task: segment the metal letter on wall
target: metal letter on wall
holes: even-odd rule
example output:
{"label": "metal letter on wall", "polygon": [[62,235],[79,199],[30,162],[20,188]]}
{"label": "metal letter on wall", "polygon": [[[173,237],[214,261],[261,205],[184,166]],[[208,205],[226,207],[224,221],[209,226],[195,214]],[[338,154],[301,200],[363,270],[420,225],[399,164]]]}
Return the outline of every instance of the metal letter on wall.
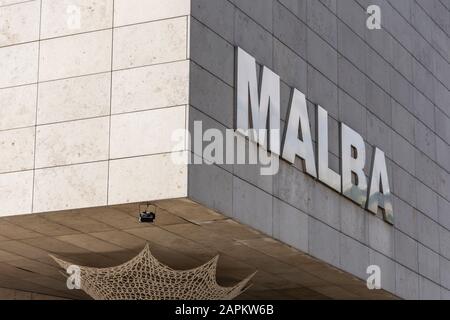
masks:
{"label": "metal letter on wall", "polygon": [[373,213],[377,213],[379,207],[383,209],[384,220],[393,225],[394,221],[392,199],[390,191],[388,175],[387,171],[385,155],[384,152],[377,148],[375,148],[372,164],[372,172],[369,190],[368,198],[367,209]]}
{"label": "metal letter on wall", "polygon": [[[342,193],[347,197],[363,207],[365,207],[367,196],[367,180],[364,171],[366,157],[365,150],[365,145],[362,137],[356,132],[344,124],[341,124],[341,164],[342,186]],[[351,181],[354,176],[356,181]]]}
{"label": "metal letter on wall", "polygon": [[[303,160],[306,173],[319,180],[371,212],[377,213],[379,208],[383,209],[384,219],[389,223],[393,223],[393,208],[384,153],[379,148],[375,148],[369,194],[367,179],[364,170],[366,162],[366,153],[364,140],[359,134],[344,124],[340,124],[341,158],[341,173],[336,172],[329,168],[328,113],[321,106],[317,106],[317,163],[315,158],[306,98],[304,94],[293,87],[292,91],[282,151],[280,131],[281,124],[280,109],[280,77],[265,66],[261,68],[260,81],[258,81],[258,67],[255,58],[237,46],[236,51],[236,93],[235,132],[245,141],[247,136],[257,148],[257,144],[272,152],[272,156],[280,156],[291,164],[295,163],[297,156]],[[233,162],[234,154],[230,158],[227,153],[227,162]]]}
{"label": "metal letter on wall", "polygon": [[[310,126],[305,95],[296,89],[293,88],[290,106],[289,118],[286,131],[282,157],[287,161],[291,163],[295,163],[295,157],[298,156],[304,160],[305,164],[305,171],[310,175],[317,179],[317,174],[313,149]],[[299,138],[299,132],[301,132],[301,141]]]}
{"label": "metal letter on wall", "polygon": [[318,179],[335,190],[341,193],[341,176],[329,168],[329,150],[328,146],[329,142],[328,129],[328,112],[319,105],[317,105],[317,141],[318,139],[317,154]]}
{"label": "metal letter on wall", "polygon": [[[256,60],[246,52],[238,47],[236,50],[237,67],[236,74],[236,85],[237,89],[236,100],[236,130],[277,155],[280,155],[280,142],[281,138],[280,133],[280,77],[266,67],[263,67],[262,71],[260,91],[258,88]],[[266,138],[269,134],[270,140]],[[249,114],[251,110],[251,120]]]}

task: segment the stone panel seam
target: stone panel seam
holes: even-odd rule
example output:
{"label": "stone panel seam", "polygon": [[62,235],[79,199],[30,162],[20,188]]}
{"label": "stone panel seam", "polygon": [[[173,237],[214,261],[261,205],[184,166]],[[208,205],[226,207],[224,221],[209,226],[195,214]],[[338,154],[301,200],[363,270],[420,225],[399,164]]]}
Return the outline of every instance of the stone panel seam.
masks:
{"label": "stone panel seam", "polygon": [[37,126],[38,119],[39,97],[39,87],[40,65],[40,51],[41,43],[40,39],[41,35],[42,19],[42,0],[38,0],[40,1],[39,11],[40,9],[39,16],[39,38],[38,43],[37,66],[37,78],[36,89],[35,112],[35,130],[34,137],[33,170],[32,184],[31,205],[31,212],[35,211],[34,210],[35,193],[36,173],[36,165],[37,143],[37,138],[38,124]]}
{"label": "stone panel seam", "polygon": [[[393,97],[390,92],[388,92],[377,83],[372,77],[362,70],[351,61],[336,48],[313,29],[306,25],[308,29],[315,34],[322,40],[325,42],[336,52],[353,66],[360,72],[370,79],[375,85],[392,99],[399,104],[405,108],[407,112],[429,129],[437,135],[436,131],[431,128],[419,118],[417,116],[410,112],[409,107],[405,106]],[[411,82],[388,61],[373,48],[366,40],[361,37],[345,22],[336,16],[339,21],[350,29],[352,33],[362,40],[366,45],[394,70],[404,78],[408,83],[425,97],[432,105],[440,110],[445,114],[447,113],[437,105],[426,95]],[[318,70],[307,61],[304,61],[309,65],[326,78],[347,94],[349,94],[331,79],[329,77]],[[281,40],[277,39],[282,43],[292,50],[296,55],[304,60],[301,56]],[[354,99],[360,104],[366,108],[365,104],[360,101],[356,100],[356,98],[351,95],[350,96]],[[378,119],[388,126],[392,128],[389,124],[385,123],[385,121],[374,114]],[[434,76],[434,74],[422,65],[427,71]],[[297,20],[304,22],[295,15],[294,15]],[[281,3],[279,4],[284,7],[288,10],[290,10]],[[408,52],[412,57],[413,55],[409,51]],[[450,147],[449,142],[445,141]],[[392,35],[390,36],[395,39]],[[273,37],[276,38],[274,34]],[[440,80],[436,78],[436,80]],[[329,12],[333,13],[332,11]],[[339,38],[339,32],[338,35]]]}
{"label": "stone panel seam", "polygon": [[[20,5],[26,3],[28,3],[32,2],[36,0],[27,0],[29,1],[24,1],[13,3],[2,5],[0,5],[0,8],[7,7],[15,6],[16,5]],[[37,1],[39,1],[41,0],[38,0]]]}
{"label": "stone panel seam", "polygon": [[[45,83],[49,83],[58,81],[74,79],[91,76],[108,74],[112,72],[110,71],[101,71],[103,72],[88,73],[80,75],[65,77],[42,81],[23,84],[13,86],[1,87],[0,86],[0,90],[16,88],[26,86]],[[115,72],[131,70],[149,67],[169,64],[186,61],[186,59],[177,59],[179,60],[149,64],[142,65],[133,67],[113,69],[113,73]]]}
{"label": "stone panel seam", "polygon": [[[0,49],[3,48],[12,47],[18,45],[30,44],[35,42],[42,41],[48,41],[55,40],[77,36],[89,34],[111,30],[113,28],[109,27],[107,28],[103,28],[92,30],[75,33],[71,33],[58,36],[42,38],[38,40],[28,41],[22,42],[1,46],[0,45]],[[175,19],[180,19],[184,17],[189,17],[186,15],[177,16],[166,18],[152,20],[119,26],[115,26],[114,29],[118,29],[136,26],[157,22],[167,21]],[[27,2],[37,1],[41,0],[32,0]],[[11,4],[14,5],[16,4]]]}
{"label": "stone panel seam", "polygon": [[[386,30],[389,35],[395,40],[396,40],[398,44],[402,47],[426,70],[439,82],[448,89],[447,84],[444,83],[439,79],[435,76],[434,72],[430,71],[419,59],[404,46],[404,44],[399,41],[389,30],[385,28],[384,30]],[[415,27],[410,24],[408,20],[404,18],[401,14],[399,14],[412,28],[414,30],[420,35],[421,35],[424,40],[429,44],[427,40],[415,29]],[[442,57],[442,54],[432,46],[430,44],[430,47],[434,49],[434,51]],[[357,1],[356,3],[364,10],[364,6],[363,8]],[[449,62],[448,61],[447,58],[443,57],[445,61]],[[392,6],[389,2],[390,1],[385,1],[388,2],[390,6]],[[394,7],[393,10],[397,11],[398,14],[398,12]],[[428,98],[425,94],[424,96]],[[419,88],[418,91],[420,91]],[[339,17],[338,18],[340,21]]]}
{"label": "stone panel seam", "polygon": [[450,10],[449,4],[446,4],[444,3],[440,0],[438,0],[443,6],[449,10]]}

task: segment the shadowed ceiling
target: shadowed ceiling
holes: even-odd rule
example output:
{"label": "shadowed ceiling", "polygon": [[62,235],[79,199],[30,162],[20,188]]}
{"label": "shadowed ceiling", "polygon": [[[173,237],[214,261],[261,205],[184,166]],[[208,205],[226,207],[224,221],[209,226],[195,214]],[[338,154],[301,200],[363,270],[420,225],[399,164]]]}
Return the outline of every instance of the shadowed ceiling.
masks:
{"label": "shadowed ceiling", "polygon": [[396,299],[385,291],[371,291],[366,288],[365,282],[313,258],[222,215],[205,208],[189,200],[180,199],[156,202],[157,216],[155,224],[142,224],[138,222],[139,204],[135,204],[0,218],[0,288],[13,289],[71,299],[89,299],[82,291],[68,290],[63,272],[48,255],[52,254],[79,265],[97,267],[107,267],[120,264],[135,256],[148,242],[153,254],[162,262],[175,269],[190,269],[203,264],[218,254],[220,255],[217,277],[219,284],[228,286],[236,283],[257,270],[250,288],[239,299]]}

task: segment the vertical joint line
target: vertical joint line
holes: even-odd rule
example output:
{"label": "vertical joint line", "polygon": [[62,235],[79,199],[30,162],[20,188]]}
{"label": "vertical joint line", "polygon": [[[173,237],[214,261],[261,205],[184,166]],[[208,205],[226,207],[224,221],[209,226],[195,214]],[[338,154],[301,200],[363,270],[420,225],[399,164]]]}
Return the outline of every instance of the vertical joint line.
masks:
{"label": "vertical joint line", "polygon": [[113,0],[112,11],[112,15],[111,38],[111,60],[110,69],[111,67],[110,76],[110,99],[109,126],[109,130],[108,135],[109,139],[108,148],[107,178],[106,193],[106,205],[110,204],[109,203],[109,195],[110,173],[111,151],[111,140],[112,106],[112,101],[113,79],[113,71],[114,53],[113,55],[114,49],[114,26],[115,20],[114,22],[115,14],[115,1]]}
{"label": "vertical joint line", "polygon": [[31,213],[35,212],[34,211],[35,189],[36,164],[37,142],[37,138],[38,116],[39,92],[39,85],[40,63],[40,53],[41,41],[42,19],[42,0],[40,0],[39,13],[39,28],[38,41],[37,64],[37,74],[36,89],[35,112],[35,123],[34,125],[35,129],[34,133],[33,168],[32,186]]}

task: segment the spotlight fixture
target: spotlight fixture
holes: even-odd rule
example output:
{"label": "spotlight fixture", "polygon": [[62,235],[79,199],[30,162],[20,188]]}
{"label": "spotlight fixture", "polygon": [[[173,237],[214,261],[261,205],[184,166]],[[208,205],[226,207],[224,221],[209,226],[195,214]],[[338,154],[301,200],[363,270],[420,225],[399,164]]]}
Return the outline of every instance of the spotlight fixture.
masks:
{"label": "spotlight fixture", "polygon": [[146,204],[146,209],[142,211],[140,209],[139,218],[139,222],[142,223],[153,223],[156,218],[156,208],[154,205],[154,210],[150,210],[150,204]]}

